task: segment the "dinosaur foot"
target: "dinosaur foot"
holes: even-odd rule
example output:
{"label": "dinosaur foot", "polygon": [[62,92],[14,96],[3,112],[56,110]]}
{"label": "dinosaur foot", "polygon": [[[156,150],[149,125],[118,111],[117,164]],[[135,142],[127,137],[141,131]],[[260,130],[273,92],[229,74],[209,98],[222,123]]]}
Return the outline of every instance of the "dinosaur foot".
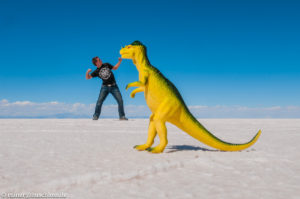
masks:
{"label": "dinosaur foot", "polygon": [[135,149],[141,151],[148,149],[150,146],[145,144],[141,145],[138,145],[134,146]]}
{"label": "dinosaur foot", "polygon": [[147,148],[146,150],[152,153],[162,153],[164,150],[164,148],[156,147],[152,147],[154,148]]}

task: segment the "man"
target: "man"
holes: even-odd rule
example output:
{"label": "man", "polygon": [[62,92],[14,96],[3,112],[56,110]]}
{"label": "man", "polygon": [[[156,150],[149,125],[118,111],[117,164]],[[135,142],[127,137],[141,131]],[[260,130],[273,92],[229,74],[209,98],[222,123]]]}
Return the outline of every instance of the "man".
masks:
{"label": "man", "polygon": [[109,93],[111,93],[116,100],[118,104],[119,118],[121,120],[128,120],[125,116],[122,97],[119,89],[116,83],[116,81],[114,75],[111,70],[117,70],[121,63],[122,59],[123,58],[119,58],[119,62],[114,66],[108,63],[102,63],[102,61],[99,57],[95,57],[92,59],[92,63],[98,68],[95,70],[90,74],[92,70],[88,69],[86,73],[86,79],[90,79],[94,77],[98,77],[102,79],[102,84],[99,96],[96,104],[94,116],[93,114],[93,120],[98,120],[99,117],[101,112],[101,109],[103,102],[106,98]]}

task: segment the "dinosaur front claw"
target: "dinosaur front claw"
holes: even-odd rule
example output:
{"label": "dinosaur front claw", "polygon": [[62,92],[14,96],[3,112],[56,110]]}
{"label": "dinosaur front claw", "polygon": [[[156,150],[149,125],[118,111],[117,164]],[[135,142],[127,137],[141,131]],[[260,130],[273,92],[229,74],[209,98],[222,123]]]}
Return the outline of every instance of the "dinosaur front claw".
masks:
{"label": "dinosaur front claw", "polygon": [[134,98],[135,97],[135,93],[133,91],[130,95],[131,98]]}

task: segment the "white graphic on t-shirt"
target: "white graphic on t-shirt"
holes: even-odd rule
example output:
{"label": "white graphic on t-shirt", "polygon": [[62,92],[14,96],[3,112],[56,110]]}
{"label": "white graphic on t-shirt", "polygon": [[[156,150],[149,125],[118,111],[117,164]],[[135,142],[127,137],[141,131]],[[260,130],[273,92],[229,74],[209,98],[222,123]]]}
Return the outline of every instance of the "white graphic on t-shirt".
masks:
{"label": "white graphic on t-shirt", "polygon": [[106,68],[102,68],[99,72],[100,79],[101,78],[105,80],[109,79],[110,75],[111,77],[111,73],[110,69]]}

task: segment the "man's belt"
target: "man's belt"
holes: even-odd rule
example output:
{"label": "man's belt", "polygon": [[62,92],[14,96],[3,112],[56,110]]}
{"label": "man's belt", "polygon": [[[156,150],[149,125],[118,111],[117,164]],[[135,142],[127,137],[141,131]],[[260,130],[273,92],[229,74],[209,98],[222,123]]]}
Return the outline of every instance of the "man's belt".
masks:
{"label": "man's belt", "polygon": [[114,84],[109,84],[103,86],[113,87],[111,86],[116,86],[116,83],[112,83]]}

